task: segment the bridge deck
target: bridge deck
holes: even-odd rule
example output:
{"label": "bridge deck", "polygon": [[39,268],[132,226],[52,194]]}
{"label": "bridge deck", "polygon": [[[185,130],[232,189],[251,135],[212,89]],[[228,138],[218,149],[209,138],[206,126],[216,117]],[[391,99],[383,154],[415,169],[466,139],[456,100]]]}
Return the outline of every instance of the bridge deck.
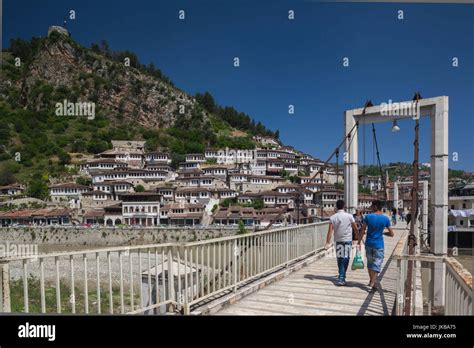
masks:
{"label": "bridge deck", "polygon": [[347,286],[341,287],[336,285],[338,270],[336,260],[332,255],[324,257],[297,271],[289,276],[251,294],[218,312],[217,315],[392,315],[396,294],[396,261],[391,262],[391,255],[396,244],[405,230],[406,224],[400,222],[394,227],[395,237],[385,237],[385,257],[382,271],[379,277],[380,283],[379,290],[373,293],[369,292],[367,269],[353,271],[349,269],[347,276]]}

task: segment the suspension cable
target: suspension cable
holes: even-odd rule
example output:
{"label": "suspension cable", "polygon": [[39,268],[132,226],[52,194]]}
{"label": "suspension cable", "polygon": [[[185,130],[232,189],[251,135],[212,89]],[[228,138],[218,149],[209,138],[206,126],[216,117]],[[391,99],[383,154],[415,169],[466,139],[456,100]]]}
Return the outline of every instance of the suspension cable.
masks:
{"label": "suspension cable", "polygon": [[373,141],[374,140],[375,147],[377,158],[377,164],[379,168],[380,172],[380,177],[381,179],[384,192],[384,195],[385,201],[386,203],[388,198],[387,196],[385,180],[381,163],[380,158],[380,156],[375,128],[374,123],[372,123]]}
{"label": "suspension cable", "polygon": [[[348,133],[344,136],[342,140],[331,154],[326,161],[324,161],[317,172],[311,176],[309,182],[312,182],[319,173],[321,177],[320,188],[321,188],[319,192],[322,194],[323,190],[323,182],[324,180],[323,175],[324,171],[329,165],[329,163],[335,155],[338,159],[339,153],[339,148],[345,143],[346,139],[350,139],[348,146],[349,150],[353,140],[358,132],[359,124],[359,120],[357,120]],[[365,105],[362,111],[361,116],[365,116],[366,110],[369,107],[374,106],[369,99],[365,104]],[[270,222],[270,223],[264,230],[270,229],[274,221],[278,220],[284,213],[280,213],[275,219]],[[354,136],[352,136],[352,132],[355,130]],[[321,217],[323,215],[321,209]],[[337,169],[337,176],[339,172]]]}
{"label": "suspension cable", "polygon": [[[321,174],[321,182],[320,186],[321,188],[320,192],[322,192],[323,178],[323,173],[325,168],[328,167],[329,163],[334,156],[339,152],[339,148],[343,145],[347,138],[351,138],[351,140],[349,144],[349,148],[353,138],[351,135],[354,130],[354,129],[358,130],[359,121],[357,120],[356,122],[350,130],[344,137],[343,139],[331,154],[328,159],[327,159],[316,173],[310,178],[309,182],[313,181],[315,177],[319,174]],[[283,214],[284,213],[280,213],[275,219],[271,221],[269,225],[263,230],[265,230],[270,229],[273,224],[273,222],[279,219]],[[363,114],[365,114],[366,107],[364,107],[362,115]],[[322,218],[322,213],[321,216]]]}

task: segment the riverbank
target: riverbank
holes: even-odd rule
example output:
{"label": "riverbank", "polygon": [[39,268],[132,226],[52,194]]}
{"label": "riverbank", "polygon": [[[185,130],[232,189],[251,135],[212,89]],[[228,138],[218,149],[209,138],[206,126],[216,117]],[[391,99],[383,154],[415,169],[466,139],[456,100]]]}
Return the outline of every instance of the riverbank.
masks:
{"label": "riverbank", "polygon": [[474,266],[474,250],[472,249],[470,250],[464,250],[459,252],[458,256],[455,256],[456,260],[458,260],[463,266],[465,268],[472,274],[473,274]]}
{"label": "riverbank", "polygon": [[46,227],[14,227],[0,228],[0,243],[36,245],[43,247],[48,245],[55,246],[67,246],[76,247],[80,246],[89,247],[105,247],[129,245],[157,244],[171,242],[189,242],[234,235],[237,231],[237,227],[197,227],[193,228],[181,227],[160,227],[152,228],[114,227],[83,228],[79,227],[52,226]]}

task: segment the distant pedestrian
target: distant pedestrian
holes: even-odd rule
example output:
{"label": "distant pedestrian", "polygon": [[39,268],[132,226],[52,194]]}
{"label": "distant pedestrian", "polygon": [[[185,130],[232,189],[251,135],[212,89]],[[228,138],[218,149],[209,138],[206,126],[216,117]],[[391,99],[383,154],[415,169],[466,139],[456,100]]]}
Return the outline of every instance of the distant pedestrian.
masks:
{"label": "distant pedestrian", "polygon": [[342,286],[346,286],[346,274],[350,259],[352,247],[352,231],[355,230],[356,235],[359,235],[358,228],[352,215],[344,211],[345,204],[343,200],[338,200],[336,203],[337,213],[331,216],[328,231],[325,249],[329,249],[333,233],[334,231],[334,238],[336,250],[336,255],[339,273],[337,285]]}
{"label": "distant pedestrian", "polygon": [[401,221],[405,221],[406,215],[404,210],[402,210],[400,214],[400,217]]}
{"label": "distant pedestrian", "polygon": [[[360,233],[362,227],[363,221],[363,217],[362,212],[358,209],[356,209],[355,213],[353,216],[357,227],[357,231]],[[352,229],[352,240],[354,245],[358,240],[359,238],[358,234],[355,229]]]}
{"label": "distant pedestrian", "polygon": [[411,221],[412,216],[411,211],[410,209],[406,216],[406,220],[407,224],[406,227],[409,228],[409,225]]}
{"label": "distant pedestrian", "polygon": [[[362,231],[359,236],[359,245],[365,232],[367,229],[367,236],[365,242],[365,247],[369,277],[369,282],[368,286],[372,287],[371,291],[376,291],[376,285],[377,277],[381,270],[384,257],[384,240],[383,235],[393,237],[394,233],[390,225],[390,220],[381,211],[382,207],[382,203],[379,199],[372,202],[372,209],[373,213],[365,216]],[[386,227],[388,232],[383,233]]]}

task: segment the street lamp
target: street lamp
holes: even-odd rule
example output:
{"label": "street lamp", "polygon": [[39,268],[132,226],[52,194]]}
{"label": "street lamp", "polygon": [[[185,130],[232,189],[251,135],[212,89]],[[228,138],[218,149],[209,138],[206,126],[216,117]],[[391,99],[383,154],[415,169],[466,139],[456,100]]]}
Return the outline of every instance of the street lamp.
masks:
{"label": "street lamp", "polygon": [[391,128],[392,132],[399,132],[400,130],[400,126],[399,128],[396,118],[393,122],[392,129]]}

